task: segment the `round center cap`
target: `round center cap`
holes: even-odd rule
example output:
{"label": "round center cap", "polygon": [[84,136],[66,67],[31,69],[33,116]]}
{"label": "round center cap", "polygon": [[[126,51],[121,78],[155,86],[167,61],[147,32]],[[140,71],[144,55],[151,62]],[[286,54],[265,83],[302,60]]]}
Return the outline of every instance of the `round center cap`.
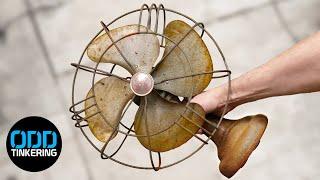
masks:
{"label": "round center cap", "polygon": [[151,75],[149,74],[139,72],[135,74],[131,77],[130,83],[130,87],[133,92],[137,95],[140,96],[144,96],[148,94],[152,91],[154,85],[154,81]]}

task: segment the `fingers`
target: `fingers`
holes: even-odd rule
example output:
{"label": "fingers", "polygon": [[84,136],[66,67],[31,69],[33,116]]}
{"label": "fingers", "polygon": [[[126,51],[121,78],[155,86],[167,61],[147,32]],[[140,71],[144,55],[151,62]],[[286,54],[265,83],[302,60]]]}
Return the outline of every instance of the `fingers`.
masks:
{"label": "fingers", "polygon": [[215,91],[213,90],[215,89],[211,89],[211,90],[203,92],[200,94],[194,97],[191,101],[192,103],[196,103],[200,105],[204,109],[206,113],[212,112],[217,108],[218,102],[219,100]]}
{"label": "fingers", "polygon": [[211,113],[220,116],[223,114],[225,114],[234,109],[237,105],[233,103],[230,103],[230,99],[227,106],[225,106],[227,102],[227,91],[226,93],[227,88],[225,88],[222,86],[215,88],[203,92],[194,97],[193,98],[191,101],[192,103],[196,103],[198,104],[205,110],[206,114]]}

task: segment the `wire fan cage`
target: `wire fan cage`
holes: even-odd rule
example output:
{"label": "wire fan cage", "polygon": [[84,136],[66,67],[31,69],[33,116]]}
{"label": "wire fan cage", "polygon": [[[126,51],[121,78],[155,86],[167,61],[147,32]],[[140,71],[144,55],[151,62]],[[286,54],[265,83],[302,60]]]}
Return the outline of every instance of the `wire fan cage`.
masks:
{"label": "wire fan cage", "polygon": [[[205,28],[204,24],[196,21],[188,16],[174,10],[165,8],[162,4],[158,5],[153,4],[149,6],[145,4],[138,9],[123,14],[107,24],[102,23],[103,27],[92,39],[88,44],[82,53],[78,62],[70,64],[75,67],[75,70],[72,87],[72,105],[69,110],[73,113],[72,118],[75,122],[75,127],[79,128],[79,129],[91,145],[99,152],[102,159],[110,159],[115,162],[132,168],[158,170],[170,167],[179,163],[187,159],[196,153],[205,145],[206,145],[219,126],[223,118],[227,108],[227,103],[224,108],[222,115],[218,123],[209,122],[205,117],[200,116],[203,120],[212,124],[216,128],[208,137],[204,138],[197,134],[192,134],[195,138],[201,142],[200,146],[182,158],[166,164],[162,163],[163,154],[164,155],[173,151],[179,151],[179,147],[170,151],[162,153],[149,150],[149,154],[145,157],[151,160],[149,166],[142,166],[121,161],[114,156],[120,151],[128,137],[137,137],[133,129],[133,123],[128,125],[122,122],[122,119],[127,111],[134,103],[132,103],[134,98],[131,99],[122,113],[118,126],[113,126],[109,123],[101,112],[100,108],[95,102],[94,106],[98,109],[97,115],[98,114],[103,117],[106,123],[112,127],[113,133],[120,133],[124,135],[124,137],[120,139],[120,142],[115,151],[107,154],[106,150],[112,135],[110,136],[109,140],[102,145],[95,143],[92,136],[88,135],[88,123],[87,119],[96,114],[90,116],[85,118],[83,114],[86,110],[83,105],[86,100],[92,98],[96,101],[94,91],[92,96],[84,98],[75,98],[75,92],[77,89],[75,86],[79,71],[83,71],[91,73],[92,77],[92,90],[94,85],[97,74],[104,76],[113,76],[129,82],[132,77],[122,77],[114,73],[114,70],[117,65],[113,64],[110,70],[99,69],[98,67],[103,56],[111,46],[115,46],[121,56],[125,59],[125,56],[117,46],[117,42],[132,35],[141,34],[153,34],[157,36],[160,42],[160,48],[165,48],[164,41],[170,41],[174,44],[174,48],[179,48],[179,44],[183,39],[183,38],[178,42],[174,42],[164,35],[164,29],[166,25],[167,15],[170,14],[186,19],[193,23],[192,28],[185,36],[195,28],[200,28],[200,35],[206,44],[208,43],[203,38],[204,34],[207,36],[209,41],[211,40],[221,56],[225,69],[199,73],[194,73],[190,76],[172,78],[164,81],[168,81],[187,77],[191,77],[195,85],[193,77],[205,74],[212,74],[212,79],[217,78],[226,78],[228,83],[228,88],[227,101],[228,102],[230,94],[230,86],[231,74],[224,56],[218,44]],[[140,31],[140,26],[139,27],[138,32],[127,35],[119,39],[112,39],[109,33],[109,26],[127,16],[129,16],[138,13],[139,17],[135,23],[139,25],[145,25],[141,22],[145,14],[147,14],[146,28],[153,31]],[[92,42],[95,39],[103,33],[106,33],[112,41],[112,43],[101,56],[99,62],[93,67],[86,65],[84,65],[83,60],[88,47]],[[188,106],[192,97],[193,92],[190,92],[190,97],[187,98],[188,102],[185,107],[186,111],[188,109],[199,115],[197,112]],[[163,131],[156,133],[148,132],[147,135],[139,135],[149,138],[166,130],[165,128]],[[188,129],[178,124],[177,124],[178,118],[175,123],[176,124],[188,131]],[[189,64],[191,72],[193,67]],[[162,29],[162,33],[158,33],[161,29]],[[154,156],[158,156],[155,160]],[[173,51],[171,50],[167,55]],[[162,28],[159,28],[163,24]],[[198,127],[204,130],[202,127]]]}

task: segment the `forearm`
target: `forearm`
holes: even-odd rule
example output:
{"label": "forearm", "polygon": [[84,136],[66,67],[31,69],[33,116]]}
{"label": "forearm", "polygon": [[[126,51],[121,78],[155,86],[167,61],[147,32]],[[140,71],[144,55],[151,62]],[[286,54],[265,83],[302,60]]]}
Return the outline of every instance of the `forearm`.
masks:
{"label": "forearm", "polygon": [[[230,105],[235,107],[241,104],[269,97],[301,93],[305,93],[317,91],[320,91],[320,32],[300,42],[288,50],[261,66],[252,70],[245,74],[231,81],[231,88]],[[217,89],[217,91],[221,92],[225,98],[218,104],[221,108],[225,103],[227,88],[226,84]]]}

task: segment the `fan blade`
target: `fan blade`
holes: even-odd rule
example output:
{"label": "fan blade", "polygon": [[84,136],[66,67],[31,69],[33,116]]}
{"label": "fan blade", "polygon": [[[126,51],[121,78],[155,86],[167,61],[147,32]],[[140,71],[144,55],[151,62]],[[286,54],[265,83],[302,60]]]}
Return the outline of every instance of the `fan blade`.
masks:
{"label": "fan blade", "polygon": [[[115,43],[126,59],[126,60],[125,60],[114,45],[104,54],[101,60],[102,63],[113,63],[121,66],[127,70],[132,74],[136,72],[140,72],[149,73],[156,60],[159,55],[160,46],[159,41],[156,35],[152,34],[135,34],[134,33],[138,33],[138,25],[127,25],[109,31],[112,40],[108,36],[106,33],[98,37],[88,46],[87,53],[88,57],[95,62],[99,62],[101,56],[112,43],[112,41],[119,41]],[[143,26],[140,26],[140,32],[146,32],[147,28]],[[133,34],[133,35],[123,38],[125,36],[129,35]],[[152,30],[147,30],[150,32]],[[119,40],[121,38],[124,39]]]}
{"label": "fan blade", "polygon": [[[246,162],[251,154],[257,147],[264,132],[266,128],[268,121],[267,117],[263,115],[259,114],[259,115],[245,117],[238,120],[233,120],[223,119],[219,127],[215,133],[211,138],[217,146],[218,152],[218,156],[221,161],[219,167],[220,170],[223,175],[229,178],[233,176]],[[219,118],[211,114],[207,115],[207,119],[213,122],[218,123]],[[208,132],[213,132],[214,127],[209,124],[205,122],[203,126]],[[208,137],[209,135],[207,132],[206,134]]]}
{"label": "fan blade", "polygon": [[[186,107],[185,108],[186,104],[169,102],[162,98],[155,91],[150,94],[146,96],[147,100],[146,114],[144,110],[146,101],[142,97],[138,111],[135,117],[135,124],[134,122],[135,133],[141,136],[137,136],[138,139],[143,146],[148,149],[155,152],[164,152],[178,147],[186,142],[196,134],[199,128],[203,123],[203,119]],[[205,112],[200,105],[194,103],[190,103],[188,108],[191,108],[203,117],[205,116]],[[149,138],[145,136],[149,134]],[[148,142],[150,137],[150,143]]]}
{"label": "fan blade", "polygon": [[[205,44],[202,39],[194,29],[184,22],[179,20],[176,20],[171,22],[166,26],[165,31],[166,36],[174,42],[166,40],[166,46],[164,56],[167,55],[163,60],[156,68],[153,73],[153,75],[155,82],[155,88],[169,92],[177,96],[189,97],[193,91],[192,96],[200,93],[207,87],[211,80],[212,74],[210,74],[213,69],[212,61],[208,50]],[[173,42],[178,43],[182,39],[183,39],[176,48],[175,46]],[[189,76],[202,73],[208,73],[191,77]],[[179,78],[174,80],[169,80],[173,78]],[[171,54],[167,54],[172,50]]]}
{"label": "fan blade", "polygon": [[[88,122],[89,127],[91,131],[98,140],[102,142],[106,142],[112,134],[113,130],[112,126],[116,128],[119,123],[122,112],[129,100],[133,98],[134,95],[129,86],[129,83],[125,81],[112,76],[99,80],[95,85],[94,83],[94,94],[91,88],[87,95],[87,99],[85,102],[85,115]],[[95,94],[96,103],[93,98],[90,98]],[[97,106],[101,109],[101,114],[97,112],[99,112]],[[112,138],[116,135],[116,131],[113,136]],[[100,115],[102,114],[105,118],[105,119]]]}

